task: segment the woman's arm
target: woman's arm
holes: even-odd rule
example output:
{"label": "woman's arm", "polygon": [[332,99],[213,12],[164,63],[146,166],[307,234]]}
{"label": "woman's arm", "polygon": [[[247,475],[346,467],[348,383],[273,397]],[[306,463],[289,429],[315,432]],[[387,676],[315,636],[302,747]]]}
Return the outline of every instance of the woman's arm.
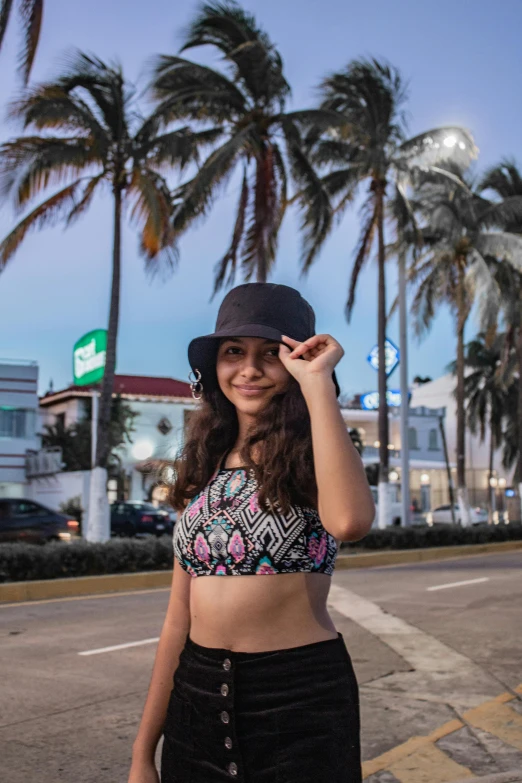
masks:
{"label": "woman's arm", "polygon": [[157,649],[149,688],[138,732],[133,745],[133,764],[153,763],[157,745],[162,734],[169,700],[173,685],[173,675],[179,664],[179,657],[184,645],[190,626],[190,610],[189,605],[191,576],[182,569],[178,561],[174,559],[172,586],[166,615]]}
{"label": "woman's arm", "polygon": [[355,541],[365,536],[371,527],[375,514],[375,506],[361,458],[354,446],[341,413],[332,379],[319,377],[303,385],[302,390],[310,413],[311,423],[315,473],[318,489],[318,509],[322,524],[334,537],[342,541]]}
{"label": "woman's arm", "polygon": [[343,541],[354,541],[364,537],[371,527],[375,514],[375,506],[362,461],[352,442],[341,414],[332,377],[333,369],[345,353],[340,344],[329,335],[315,335],[302,343],[283,336],[286,345],[281,345],[279,355],[285,367],[299,383],[310,413],[315,472],[318,489],[318,508],[322,523],[326,530],[337,539]]}

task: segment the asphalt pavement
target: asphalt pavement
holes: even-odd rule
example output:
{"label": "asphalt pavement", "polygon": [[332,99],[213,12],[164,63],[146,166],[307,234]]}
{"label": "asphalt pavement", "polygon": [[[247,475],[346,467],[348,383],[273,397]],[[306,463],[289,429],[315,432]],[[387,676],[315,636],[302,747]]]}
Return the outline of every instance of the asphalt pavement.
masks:
{"label": "asphalt pavement", "polygon": [[[331,614],[349,649],[360,684],[364,770],[368,783],[447,783],[522,769],[522,551],[420,564],[335,572],[329,600]],[[156,643],[167,607],[168,588],[137,593],[64,599],[0,606],[0,664],[2,675],[0,706],[0,778],[7,783],[126,783],[132,746],[148,686]]]}

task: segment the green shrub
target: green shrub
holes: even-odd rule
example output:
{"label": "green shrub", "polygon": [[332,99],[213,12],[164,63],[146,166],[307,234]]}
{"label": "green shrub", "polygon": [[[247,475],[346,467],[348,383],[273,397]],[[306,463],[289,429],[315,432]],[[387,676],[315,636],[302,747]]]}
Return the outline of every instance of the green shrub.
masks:
{"label": "green shrub", "polygon": [[517,524],[491,526],[485,525],[463,528],[459,526],[445,525],[430,527],[390,527],[383,530],[375,529],[371,530],[365,538],[360,541],[352,543],[342,543],[341,550],[375,550],[406,549],[487,543],[522,539],[522,524]]}
{"label": "green shrub", "polygon": [[[82,540],[69,543],[54,542],[43,545],[12,543],[0,544],[0,582],[8,582],[160,570],[171,570],[173,566],[172,536],[166,535],[159,538],[135,539],[114,539],[102,544],[90,543]],[[384,530],[373,530],[362,540],[353,544],[343,543],[341,547],[343,553],[370,550],[406,549],[484,543],[522,539],[522,524],[464,528],[448,526],[403,528],[391,527]]]}
{"label": "green shrub", "polygon": [[54,542],[43,545],[35,545],[20,543],[4,544],[0,545],[0,582],[35,580],[158,570],[170,570],[173,566],[172,536],[166,535],[159,538],[135,539],[112,539],[105,543],[91,543],[81,540],[70,543]]}

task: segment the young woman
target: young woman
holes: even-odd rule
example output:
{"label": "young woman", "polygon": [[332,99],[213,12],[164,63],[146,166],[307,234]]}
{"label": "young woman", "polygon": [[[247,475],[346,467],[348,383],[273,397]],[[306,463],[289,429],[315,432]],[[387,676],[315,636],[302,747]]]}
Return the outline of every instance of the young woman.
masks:
{"label": "young woman", "polygon": [[326,602],[340,541],[356,541],[368,532],[376,512],[362,463],[349,437],[337,401],[338,388],[334,370],[344,351],[330,334],[316,335],[314,311],[295,289],[280,285],[255,283],[238,286],[227,294],[220,308],[215,333],[191,341],[188,358],[196,378],[192,391],[202,404],[191,420],[187,441],[175,465],[176,479],[170,501],[181,513],[174,532],[175,558],[171,596],[157,651],[149,692],[134,747],[129,783],[158,783],[154,757],[162,733],[161,783],[215,783],[235,780],[244,783],[361,783],[358,686],[344,641],[328,614]]}

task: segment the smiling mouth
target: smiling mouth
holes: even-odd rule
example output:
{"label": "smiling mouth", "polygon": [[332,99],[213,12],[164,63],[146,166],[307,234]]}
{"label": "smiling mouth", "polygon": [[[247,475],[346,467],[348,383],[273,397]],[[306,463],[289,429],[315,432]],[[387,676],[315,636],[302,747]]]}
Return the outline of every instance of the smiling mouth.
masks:
{"label": "smiling mouth", "polygon": [[261,394],[265,391],[271,387],[262,387],[243,385],[234,385],[234,388],[243,393],[249,395]]}

